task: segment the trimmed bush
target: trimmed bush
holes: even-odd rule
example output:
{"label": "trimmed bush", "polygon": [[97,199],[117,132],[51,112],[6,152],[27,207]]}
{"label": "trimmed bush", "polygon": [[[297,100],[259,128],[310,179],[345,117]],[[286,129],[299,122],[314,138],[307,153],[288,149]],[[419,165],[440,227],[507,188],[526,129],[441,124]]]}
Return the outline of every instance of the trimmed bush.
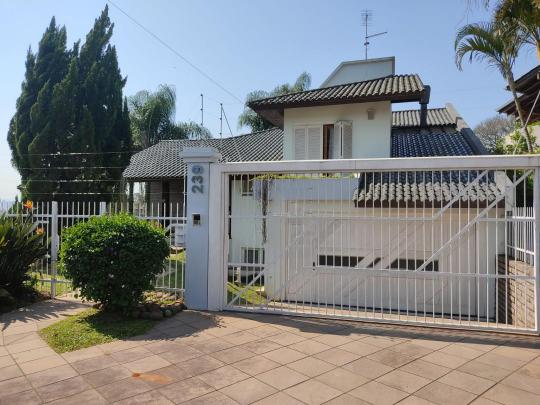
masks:
{"label": "trimmed bush", "polygon": [[28,270],[33,263],[44,257],[47,251],[43,229],[35,227],[30,212],[28,216],[20,215],[16,217],[8,217],[5,215],[0,215],[0,287],[5,289],[10,292],[17,294],[22,288],[25,282],[29,280]]}
{"label": "trimmed bush", "polygon": [[169,247],[163,231],[147,222],[126,214],[94,217],[86,222],[81,222],[65,230],[60,253],[61,269],[72,281],[74,288],[79,288],[83,298],[101,303],[107,309],[126,312],[133,308],[142,298],[143,292],[152,289],[151,284],[157,274],[162,271],[165,258],[169,255]]}

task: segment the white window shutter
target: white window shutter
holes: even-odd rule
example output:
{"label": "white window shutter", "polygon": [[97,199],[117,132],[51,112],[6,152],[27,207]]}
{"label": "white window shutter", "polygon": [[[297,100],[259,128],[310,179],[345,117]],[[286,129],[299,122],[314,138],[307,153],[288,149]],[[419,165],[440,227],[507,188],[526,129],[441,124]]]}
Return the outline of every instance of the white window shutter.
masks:
{"label": "white window shutter", "polygon": [[322,135],[322,126],[317,126],[315,127],[308,127],[307,134],[308,138],[307,159],[312,160],[318,160],[322,159],[322,148],[323,144]]}
{"label": "white window shutter", "polygon": [[352,158],[353,137],[352,126],[352,122],[344,122],[342,125],[342,134],[341,138],[342,150],[342,159],[348,159]]}
{"label": "white window shutter", "polygon": [[338,122],[334,124],[334,129],[332,139],[330,140],[331,146],[332,155],[331,156],[332,159],[340,159],[341,157],[341,147],[342,147],[341,143],[342,123]]}
{"label": "white window shutter", "polygon": [[306,128],[294,128],[294,160],[306,160]]}

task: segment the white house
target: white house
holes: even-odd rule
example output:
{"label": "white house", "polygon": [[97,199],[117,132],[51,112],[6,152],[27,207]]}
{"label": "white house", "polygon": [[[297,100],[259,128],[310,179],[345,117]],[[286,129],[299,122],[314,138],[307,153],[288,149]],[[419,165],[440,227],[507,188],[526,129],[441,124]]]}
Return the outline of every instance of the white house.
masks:
{"label": "white house", "polygon": [[[231,175],[229,189],[229,243],[228,276],[230,282],[242,286],[248,285],[264,292],[267,302],[324,307],[431,314],[440,313],[491,318],[497,313],[497,280],[477,275],[497,274],[498,256],[504,249],[504,241],[491,236],[505,231],[498,222],[471,222],[471,218],[503,215],[512,199],[501,198],[509,182],[503,173],[478,173],[438,171],[361,172],[336,174],[316,173],[281,176],[249,174]],[[221,152],[223,161],[257,161],[391,158],[435,156],[465,156],[486,154],[484,147],[452,105],[429,109],[430,88],[415,74],[395,74],[395,58],[342,62],[317,89],[252,101],[249,106],[275,127],[265,131],[222,139],[163,141],[135,155],[123,175],[128,182],[147,182],[151,192],[149,200],[165,208],[175,203],[183,209],[185,166],[178,156],[185,146],[213,146]],[[417,107],[407,110],[394,110],[397,103],[419,103]]]}

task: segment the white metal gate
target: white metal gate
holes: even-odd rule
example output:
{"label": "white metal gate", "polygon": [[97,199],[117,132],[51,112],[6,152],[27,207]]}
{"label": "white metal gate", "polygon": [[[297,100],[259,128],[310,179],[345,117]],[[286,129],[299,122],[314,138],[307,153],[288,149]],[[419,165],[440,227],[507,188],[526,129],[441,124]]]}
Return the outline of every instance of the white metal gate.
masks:
{"label": "white metal gate", "polygon": [[50,293],[52,297],[73,293],[70,280],[58,271],[58,254],[61,246],[63,230],[70,227],[79,222],[85,221],[94,216],[125,212],[130,213],[137,217],[154,223],[164,229],[170,246],[170,255],[164,264],[163,272],[157,276],[153,286],[158,290],[169,292],[179,296],[184,294],[185,257],[184,242],[186,229],[185,202],[166,205],[162,203],[111,203],[90,201],[48,201],[46,202],[31,202],[31,208],[25,208],[22,203],[12,203],[0,202],[0,213],[12,218],[20,215],[31,216],[34,223],[35,230],[44,234],[47,246],[47,254],[44,258],[33,264],[30,270],[30,275],[34,279],[39,290]]}
{"label": "white metal gate", "polygon": [[223,215],[222,231],[224,236],[224,309],[313,316],[336,317],[445,326],[520,331],[538,331],[538,230],[536,222],[539,206],[538,157],[460,157],[456,158],[425,158],[216,164],[211,168],[222,186],[219,194],[226,202],[220,205]]}

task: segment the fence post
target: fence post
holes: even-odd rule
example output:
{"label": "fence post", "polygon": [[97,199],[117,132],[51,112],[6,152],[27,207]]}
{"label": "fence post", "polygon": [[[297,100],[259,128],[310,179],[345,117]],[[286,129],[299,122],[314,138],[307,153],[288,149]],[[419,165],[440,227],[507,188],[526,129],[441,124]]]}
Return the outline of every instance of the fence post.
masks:
{"label": "fence post", "polygon": [[58,224],[58,201],[53,201],[51,205],[51,266],[51,298],[55,298],[56,294],[57,267],[59,245]]}
{"label": "fence post", "polygon": [[534,228],[534,261],[535,283],[535,329],[537,333],[540,333],[540,222],[540,167],[536,167],[534,172],[533,191]]}
{"label": "fence post", "polygon": [[99,205],[99,215],[105,215],[107,212],[107,203],[105,202],[100,202]]}
{"label": "fence post", "polygon": [[209,257],[210,253],[209,242],[209,211],[211,190],[210,189],[210,165],[218,161],[221,156],[215,148],[200,148],[192,147],[183,149],[181,156],[187,166],[186,175],[187,179],[187,209],[186,213],[187,221],[185,278],[184,282],[186,303],[190,309],[200,309],[205,310],[214,308],[209,308],[209,295],[217,293],[209,290]]}

